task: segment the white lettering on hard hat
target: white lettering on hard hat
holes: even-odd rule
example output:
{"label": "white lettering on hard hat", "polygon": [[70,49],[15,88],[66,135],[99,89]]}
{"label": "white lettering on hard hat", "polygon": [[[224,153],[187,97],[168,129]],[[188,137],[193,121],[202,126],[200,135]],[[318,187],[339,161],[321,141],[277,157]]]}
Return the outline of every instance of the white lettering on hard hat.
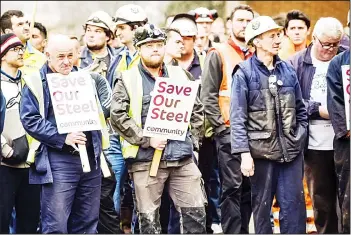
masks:
{"label": "white lettering on hard hat", "polygon": [[258,21],[256,21],[252,23],[252,28],[253,30],[257,30],[260,26],[260,22]]}
{"label": "white lettering on hard hat", "polygon": [[139,9],[136,7],[132,7],[131,10],[131,12],[135,13],[135,14],[139,13]]}

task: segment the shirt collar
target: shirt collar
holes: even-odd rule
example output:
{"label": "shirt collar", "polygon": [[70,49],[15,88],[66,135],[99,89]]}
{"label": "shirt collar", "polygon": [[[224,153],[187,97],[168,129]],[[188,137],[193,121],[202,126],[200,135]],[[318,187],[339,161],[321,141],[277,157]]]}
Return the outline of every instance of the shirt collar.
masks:
{"label": "shirt collar", "polygon": [[1,74],[5,76],[6,80],[9,80],[15,82],[19,82],[21,78],[22,74],[22,73],[19,69],[16,76],[17,77],[12,77],[12,76],[8,74],[4,71],[0,69]]}
{"label": "shirt collar", "polygon": [[29,39],[26,43],[26,51],[27,49],[29,54],[34,54],[35,52],[33,46],[30,44]]}

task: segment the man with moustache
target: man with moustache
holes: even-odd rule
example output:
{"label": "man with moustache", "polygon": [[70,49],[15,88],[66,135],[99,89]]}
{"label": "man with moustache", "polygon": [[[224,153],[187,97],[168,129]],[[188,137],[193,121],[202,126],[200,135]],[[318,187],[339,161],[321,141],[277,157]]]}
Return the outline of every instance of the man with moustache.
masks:
{"label": "man with moustache", "polygon": [[[236,65],[252,56],[252,53],[245,44],[245,30],[247,25],[254,17],[254,13],[251,7],[247,5],[239,5],[232,10],[231,17],[232,26],[231,35],[227,42],[217,45],[209,50],[206,57],[202,77],[201,101],[203,102],[205,114],[208,121],[208,126],[213,128],[213,136],[206,141],[214,146],[213,148],[218,150],[219,174],[222,192],[220,201],[221,215],[221,225],[224,233],[248,233],[248,227],[251,215],[251,202],[250,185],[248,179],[242,179],[242,174],[240,171],[240,156],[231,154],[230,137],[230,123],[229,118],[230,90],[233,70]],[[212,152],[208,150],[205,152]]]}
{"label": "man with moustache", "polygon": [[[137,207],[140,225],[140,233],[155,234],[161,232],[161,228],[159,214],[160,200],[164,187],[168,187],[169,194],[182,218],[180,227],[182,233],[205,233],[205,211],[204,207],[205,199],[201,186],[201,174],[193,160],[193,151],[198,151],[198,143],[203,123],[203,108],[197,97],[191,117],[191,129],[187,133],[186,141],[179,141],[145,137],[142,130],[145,123],[151,99],[151,94],[157,77],[169,77],[169,79],[185,79],[194,80],[189,73],[177,66],[168,66],[164,64],[165,43],[166,39],[164,33],[153,25],[148,24],[137,29],[135,33],[135,45],[139,52],[141,58],[138,65],[129,70],[122,72],[113,91],[113,99],[111,109],[111,122],[113,127],[123,138],[122,145],[123,155],[127,163],[129,172],[134,183]],[[148,175],[155,148],[163,151],[163,153],[156,178]],[[170,181],[165,185],[166,180]]]}
{"label": "man with moustache", "polygon": [[[48,42],[46,54],[49,61],[42,67],[38,74],[34,74],[31,79],[26,80],[26,84],[23,89],[23,98],[20,104],[20,118],[26,132],[40,142],[38,149],[36,149],[35,164],[30,168],[29,183],[41,185],[41,223],[42,233],[96,233],[99,214],[101,187],[101,177],[100,156],[103,148],[107,148],[108,140],[100,131],[75,132],[66,134],[59,134],[47,81],[47,74],[58,73],[66,75],[78,70],[72,65],[77,55],[73,43],[67,35],[52,35]],[[83,172],[79,152],[73,146],[77,144],[85,145],[91,170],[88,174]],[[99,111],[99,117],[104,115]]]}
{"label": "man with moustache", "polygon": [[19,69],[23,72],[23,76],[27,75],[31,75],[33,72],[37,72],[43,65],[45,63],[46,59],[45,55],[40,52],[36,49],[30,44],[30,29],[28,20],[25,17],[22,11],[16,10],[9,10],[2,15],[0,19],[0,26],[2,33],[8,34],[9,33],[13,33],[20,39],[22,43],[25,47],[24,58],[24,65]]}
{"label": "man with moustache", "polygon": [[11,213],[14,207],[16,214],[16,225],[14,228],[16,232],[21,234],[30,233],[36,233],[37,227],[39,222],[40,204],[40,189],[39,185],[33,185],[29,184],[29,167],[26,163],[27,156],[29,148],[24,128],[20,120],[19,107],[22,91],[21,80],[23,75],[19,68],[23,66],[24,45],[14,33],[1,35],[1,92],[4,96],[4,100],[1,100],[1,106],[5,106],[4,114],[1,118],[4,123],[4,128],[1,134],[0,177],[0,186],[1,190],[0,197],[0,233],[9,233],[9,228],[11,217]]}

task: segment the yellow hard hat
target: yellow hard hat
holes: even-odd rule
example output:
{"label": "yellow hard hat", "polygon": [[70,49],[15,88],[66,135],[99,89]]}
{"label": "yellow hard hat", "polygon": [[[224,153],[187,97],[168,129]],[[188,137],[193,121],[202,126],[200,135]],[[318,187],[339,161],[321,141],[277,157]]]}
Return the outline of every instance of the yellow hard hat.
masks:
{"label": "yellow hard hat", "polygon": [[115,18],[116,25],[124,24],[128,23],[141,22],[147,23],[148,19],[146,13],[141,6],[133,4],[128,4],[121,7],[117,10],[114,18]]}
{"label": "yellow hard hat", "polygon": [[275,29],[282,29],[284,28],[276,24],[274,20],[271,17],[267,16],[259,16],[255,18],[250,22],[249,22],[245,30],[245,41],[247,45],[251,40],[260,35],[268,31]]}
{"label": "yellow hard hat", "polygon": [[103,11],[97,11],[90,15],[87,21],[86,20],[86,24],[92,25],[107,29],[111,31],[112,32],[114,32],[114,25],[112,19],[112,17],[107,13]]}

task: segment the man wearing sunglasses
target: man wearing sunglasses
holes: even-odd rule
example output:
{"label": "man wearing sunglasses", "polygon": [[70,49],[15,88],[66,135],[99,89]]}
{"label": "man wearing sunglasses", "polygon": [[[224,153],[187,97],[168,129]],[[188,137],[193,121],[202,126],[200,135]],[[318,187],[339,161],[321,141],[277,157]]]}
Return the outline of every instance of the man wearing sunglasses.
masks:
{"label": "man wearing sunglasses", "polygon": [[0,233],[9,233],[9,228],[12,210],[14,206],[16,213],[16,225],[15,229],[17,233],[36,233],[37,228],[39,221],[40,199],[40,189],[39,185],[33,185],[29,184],[29,167],[26,163],[27,156],[29,149],[24,127],[20,121],[19,106],[22,91],[21,84],[22,72],[18,69],[24,65],[24,52],[25,48],[19,38],[12,33],[1,35],[1,91],[7,102],[0,104],[5,106],[5,118],[0,121],[4,122],[4,128],[1,134],[0,179]]}
{"label": "man wearing sunglasses", "polygon": [[247,26],[245,32],[245,40],[246,44],[254,46],[256,50],[255,54],[249,59],[240,63],[234,68],[231,89],[230,112],[231,152],[234,156],[240,154],[241,158],[241,171],[245,177],[249,177],[251,185],[252,206],[255,229],[256,233],[268,234],[273,233],[270,218],[272,204],[274,195],[280,206],[280,233],[306,233],[306,211],[303,190],[303,149],[306,136],[307,120],[306,109],[303,102],[297,76],[292,66],[277,56],[279,51],[283,36],[282,27],[277,25],[270,16],[259,16],[251,21]]}
{"label": "man wearing sunglasses", "polygon": [[307,141],[307,145],[304,162],[304,172],[312,202],[314,211],[315,223],[318,233],[338,233],[338,220],[336,207],[337,189],[337,175],[335,174],[333,141],[334,133],[327,108],[327,85],[326,76],[329,64],[332,58],[341,51],[340,42],[343,35],[343,26],[336,18],[329,17],[325,18],[321,18],[317,21],[313,31],[311,45],[307,48],[293,56],[289,60],[297,72],[302,94],[309,118],[309,125],[308,129],[309,137]]}

